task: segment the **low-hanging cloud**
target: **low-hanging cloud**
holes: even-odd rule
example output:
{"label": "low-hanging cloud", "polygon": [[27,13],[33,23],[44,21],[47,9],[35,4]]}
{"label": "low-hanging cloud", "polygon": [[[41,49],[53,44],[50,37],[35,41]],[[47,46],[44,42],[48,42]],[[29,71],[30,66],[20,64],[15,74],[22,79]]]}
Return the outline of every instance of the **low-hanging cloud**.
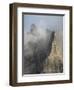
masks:
{"label": "low-hanging cloud", "polygon": [[[53,39],[52,40],[53,36],[52,33],[54,32],[49,30],[48,29],[44,30],[40,28],[36,28],[36,25],[35,28],[32,28],[34,29],[29,32],[24,32],[24,65],[25,63],[24,67],[24,71],[22,72],[27,73],[39,73],[42,69],[43,65],[42,67],[44,61],[48,54],[51,50],[52,41]],[[33,67],[35,71],[31,71],[33,70]],[[52,39],[51,37],[52,35]]]}

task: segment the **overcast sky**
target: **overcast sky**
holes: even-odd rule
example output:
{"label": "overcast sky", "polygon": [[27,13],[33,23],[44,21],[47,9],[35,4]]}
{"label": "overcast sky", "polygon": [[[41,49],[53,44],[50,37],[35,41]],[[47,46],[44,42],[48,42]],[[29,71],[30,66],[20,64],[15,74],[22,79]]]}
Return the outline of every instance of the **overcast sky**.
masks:
{"label": "overcast sky", "polygon": [[58,30],[62,31],[63,29],[63,16],[57,15],[25,15],[25,13],[23,18],[24,20],[24,30],[26,31],[30,31],[31,25],[34,24],[39,28],[44,29],[44,30],[48,28],[51,30]]}
{"label": "overcast sky", "polygon": [[[47,28],[52,31],[52,30],[56,31],[56,37],[59,47],[60,45],[61,51],[62,53],[63,51],[62,52],[63,48],[63,16],[57,15],[48,15],[50,16],[46,15],[24,15],[23,20],[24,18],[24,32],[29,32],[31,29],[31,25],[34,24],[38,27],[36,28],[40,28],[37,30],[41,29],[43,31],[41,33],[43,33],[44,30],[48,29]],[[27,37],[27,39],[28,39],[28,38]],[[42,34],[41,34],[41,35],[42,35]]]}

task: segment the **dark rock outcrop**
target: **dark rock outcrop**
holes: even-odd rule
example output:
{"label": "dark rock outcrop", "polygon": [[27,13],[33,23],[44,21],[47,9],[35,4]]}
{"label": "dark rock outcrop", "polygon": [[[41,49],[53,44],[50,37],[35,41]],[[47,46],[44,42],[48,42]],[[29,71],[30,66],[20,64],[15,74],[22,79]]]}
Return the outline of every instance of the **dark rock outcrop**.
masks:
{"label": "dark rock outcrop", "polygon": [[[35,30],[36,26],[34,25],[33,24],[34,27],[32,27],[31,32],[29,34],[31,35],[32,33],[33,37],[35,33],[36,40],[33,42],[33,40],[30,40],[27,44],[27,49],[25,44],[24,49],[24,62],[23,66],[24,64],[23,74],[38,74],[42,72],[43,70],[43,65],[45,61],[48,56],[48,55],[51,51],[52,45],[52,43],[54,39],[54,33],[56,32],[52,31],[54,32],[47,30],[45,32],[45,37],[43,38],[44,37],[39,35],[42,35],[40,33],[36,31],[36,34],[34,29],[33,31],[33,28],[34,28]],[[36,36],[37,35],[39,36]]]}

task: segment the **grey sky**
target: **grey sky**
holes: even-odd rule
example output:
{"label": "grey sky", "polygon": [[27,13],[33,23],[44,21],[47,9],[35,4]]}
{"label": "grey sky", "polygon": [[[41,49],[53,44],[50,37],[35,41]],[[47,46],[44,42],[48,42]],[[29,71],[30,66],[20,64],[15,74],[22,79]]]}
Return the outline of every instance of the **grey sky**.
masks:
{"label": "grey sky", "polygon": [[43,28],[44,30],[48,28],[51,30],[55,30],[53,31],[57,30],[58,32],[58,30],[62,31],[63,29],[63,16],[57,15],[24,15],[24,30],[26,31],[30,31],[31,25],[34,24],[39,28]]}
{"label": "grey sky", "polygon": [[31,29],[31,25],[34,24],[38,27],[37,28],[41,29],[43,31],[41,33],[48,28],[48,29],[52,31],[56,31],[56,36],[59,47],[60,45],[61,51],[62,53],[63,51],[62,52],[63,48],[63,16],[57,15],[48,15],[50,16],[46,15],[24,15],[24,30],[25,32],[29,32]]}

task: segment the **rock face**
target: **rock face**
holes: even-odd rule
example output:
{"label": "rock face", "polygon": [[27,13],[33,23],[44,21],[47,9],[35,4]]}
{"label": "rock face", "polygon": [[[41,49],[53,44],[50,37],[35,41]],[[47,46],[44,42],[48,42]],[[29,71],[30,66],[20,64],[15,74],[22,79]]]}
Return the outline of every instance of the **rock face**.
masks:
{"label": "rock face", "polygon": [[52,46],[51,53],[49,53],[48,58],[45,60],[43,72],[45,73],[49,72],[47,73],[62,73],[63,71],[63,56],[61,52],[58,44],[57,43],[56,36],[56,32],[54,38],[54,39],[52,43]]}
{"label": "rock face", "polygon": [[50,60],[48,60],[48,55],[49,57],[52,50],[52,44],[54,40],[55,36],[55,32],[53,31],[45,30],[37,29],[37,27],[33,24],[31,28],[31,31],[29,32],[25,32],[24,35],[24,57],[23,66],[24,64],[23,68],[22,72],[24,72],[21,74],[25,75],[23,74],[33,74],[46,73],[50,73],[50,68],[53,69],[51,67],[47,67],[46,68],[47,64],[46,62]]}

